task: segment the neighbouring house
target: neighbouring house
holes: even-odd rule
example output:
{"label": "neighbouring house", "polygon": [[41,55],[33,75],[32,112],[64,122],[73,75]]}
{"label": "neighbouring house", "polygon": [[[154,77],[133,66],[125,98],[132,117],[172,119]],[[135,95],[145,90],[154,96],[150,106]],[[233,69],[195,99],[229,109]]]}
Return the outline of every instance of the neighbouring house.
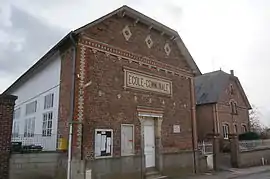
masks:
{"label": "neighbouring house", "polygon": [[198,137],[199,141],[207,140],[210,134],[216,133],[220,134],[222,139],[228,139],[230,134],[239,134],[244,133],[250,130],[249,115],[249,110],[252,108],[238,78],[234,74],[232,69],[230,75],[221,70],[216,71],[204,74],[195,78],[196,103],[197,125]]}
{"label": "neighbouring house", "polygon": [[41,143],[48,150],[56,149],[57,139],[68,139],[69,124],[72,124],[72,160],[84,161],[86,170],[90,171],[93,178],[139,178],[151,169],[160,174],[174,176],[182,172],[192,172],[197,169],[198,163],[197,151],[196,108],[194,85],[194,77],[201,74],[198,68],[177,32],[150,18],[126,6],[124,6],[68,34],[12,85],[4,93],[18,95],[15,108],[13,132],[13,138],[33,142],[45,141],[46,145]]}

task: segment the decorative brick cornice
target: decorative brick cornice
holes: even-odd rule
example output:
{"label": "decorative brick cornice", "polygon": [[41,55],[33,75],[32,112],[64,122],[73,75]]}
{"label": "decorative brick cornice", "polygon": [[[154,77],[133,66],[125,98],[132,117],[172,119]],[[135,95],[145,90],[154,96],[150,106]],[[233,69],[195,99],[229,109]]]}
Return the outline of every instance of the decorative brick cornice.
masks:
{"label": "decorative brick cornice", "polygon": [[5,103],[5,104],[14,105],[17,98],[17,96],[9,95],[1,95],[0,93],[0,104]]}
{"label": "decorative brick cornice", "polygon": [[83,37],[79,39],[79,43],[78,44],[82,46],[85,46],[92,49],[94,51],[98,51],[103,52],[108,55],[113,55],[118,57],[118,59],[126,59],[131,62],[133,61],[142,65],[148,65],[149,67],[153,67],[157,69],[158,70],[162,70],[166,72],[166,73],[173,74],[177,76],[182,76],[190,78],[194,77],[192,73],[193,72],[182,69],[173,66],[144,56],[137,54],[118,48],[112,46],[95,40],[90,38],[86,36],[81,36]]}

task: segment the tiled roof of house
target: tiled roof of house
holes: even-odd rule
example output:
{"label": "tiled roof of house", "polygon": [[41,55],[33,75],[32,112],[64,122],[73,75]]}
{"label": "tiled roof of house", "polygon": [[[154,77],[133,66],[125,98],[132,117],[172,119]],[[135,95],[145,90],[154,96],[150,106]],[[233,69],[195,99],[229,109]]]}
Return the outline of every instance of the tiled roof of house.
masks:
{"label": "tiled roof of house", "polygon": [[216,71],[204,74],[195,78],[195,87],[196,101],[199,106],[199,104],[216,103],[218,100],[219,96],[226,86],[228,84],[230,75],[221,70],[217,71]]}
{"label": "tiled roof of house", "polygon": [[248,108],[251,109],[251,106],[245,93],[239,80],[236,76],[229,74],[221,70],[218,70],[195,77],[195,88],[196,104],[199,105],[204,104],[217,103],[221,94],[226,88],[229,84],[230,83],[230,79],[234,79],[240,90],[243,98]]}

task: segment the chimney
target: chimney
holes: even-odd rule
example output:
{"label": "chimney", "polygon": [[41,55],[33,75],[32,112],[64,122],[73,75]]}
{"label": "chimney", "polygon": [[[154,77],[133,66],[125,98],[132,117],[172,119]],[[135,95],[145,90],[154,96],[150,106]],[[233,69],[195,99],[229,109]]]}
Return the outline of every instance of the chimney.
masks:
{"label": "chimney", "polygon": [[234,75],[234,70],[230,70],[230,73],[233,77]]}

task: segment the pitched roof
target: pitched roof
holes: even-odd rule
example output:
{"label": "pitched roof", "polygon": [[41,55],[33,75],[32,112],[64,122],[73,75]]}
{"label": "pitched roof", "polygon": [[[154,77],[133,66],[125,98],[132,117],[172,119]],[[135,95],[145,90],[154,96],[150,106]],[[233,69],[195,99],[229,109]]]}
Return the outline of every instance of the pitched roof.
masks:
{"label": "pitched roof", "polygon": [[33,74],[37,72],[40,67],[47,63],[50,58],[54,53],[58,51],[58,48],[66,42],[67,39],[68,41],[70,34],[73,32],[70,32],[63,38],[52,48],[44,55],[32,66],[25,72],[10,86],[3,92],[3,94],[7,94],[11,93],[11,91],[24,82]]}
{"label": "pitched roof", "polygon": [[17,86],[21,84],[26,80],[35,72],[37,71],[38,67],[42,66],[45,62],[49,60],[49,57],[57,51],[61,45],[62,45],[69,40],[70,40],[70,35],[74,34],[75,35],[79,34],[80,33],[85,29],[95,25],[114,15],[119,14],[126,15],[133,18],[137,19],[142,23],[146,24],[154,28],[174,37],[177,45],[180,50],[185,57],[195,76],[200,75],[201,75],[201,73],[197,65],[190,54],[182,40],[179,35],[176,31],[160,23],[129,7],[125,5],[104,16],[73,31],[69,33],[62,39],[51,49],[39,60],[21,76],[7,89],[2,93],[7,94],[9,93]]}
{"label": "pitched roof", "polygon": [[251,106],[246,96],[238,78],[227,73],[221,70],[217,71],[215,71],[198,76],[195,79],[195,87],[196,103],[197,105],[214,103],[218,102],[219,98],[221,94],[226,88],[230,82],[230,78],[231,78],[235,79],[238,86],[249,109],[251,109]]}

